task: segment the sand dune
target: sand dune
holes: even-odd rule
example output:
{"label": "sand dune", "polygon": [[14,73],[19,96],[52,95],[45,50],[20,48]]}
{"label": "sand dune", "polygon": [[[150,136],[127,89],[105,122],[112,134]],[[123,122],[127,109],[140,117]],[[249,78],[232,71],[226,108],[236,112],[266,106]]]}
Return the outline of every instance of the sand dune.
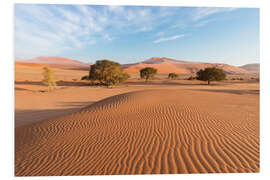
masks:
{"label": "sand dune", "polygon": [[247,64],[239,67],[246,70],[251,73],[255,73],[259,74],[260,72],[260,64],[258,63],[256,63],[252,64]]}
{"label": "sand dune", "polygon": [[64,116],[15,128],[15,176],[80,175],[117,174],[153,174],[176,173],[210,173],[233,172],[259,172],[259,99],[257,94],[242,95],[223,92],[217,92],[171,89],[158,89],[154,90],[146,90],[126,93],[110,97],[99,101],[83,109],[79,112]]}
{"label": "sand dune", "polygon": [[89,70],[89,67],[91,63],[85,63],[77,60],[73,60],[68,58],[61,57],[57,57],[51,56],[53,57],[38,57],[27,60],[15,62],[18,64],[28,66],[46,66],[56,68],[66,69],[81,70]]}
{"label": "sand dune", "polygon": [[234,66],[226,64],[216,63],[207,63],[188,61],[176,60],[168,58],[162,57],[164,58],[154,57],[147,60],[143,61],[139,63],[122,65],[122,68],[123,66],[125,72],[130,73],[139,73],[139,70],[145,67],[153,67],[157,69],[159,74],[160,73],[169,73],[173,72],[181,74],[193,74],[200,70],[201,69],[203,69],[207,67],[215,67],[222,68],[225,72],[233,74],[249,73],[246,70],[239,67]]}
{"label": "sand dune", "polygon": [[[222,68],[226,73],[235,74],[239,74],[252,73],[255,71],[252,65],[252,71],[250,71],[251,67],[249,66],[245,66],[239,67],[231,65],[219,63],[209,63],[190,61],[177,60],[169,58],[163,57],[152,57],[152,58],[142,61],[138,63],[128,64],[122,64],[122,67],[126,73],[139,73],[140,69],[150,66],[158,69],[158,73],[169,73],[173,72],[181,74],[193,74],[202,69],[209,67],[215,67]],[[16,62],[17,65],[21,65],[33,67],[36,66],[48,66],[54,68],[66,69],[73,70],[89,70],[91,63],[86,63],[76,60],[60,57],[38,57],[28,60],[21,61]],[[258,68],[255,66],[256,72],[258,72]]]}

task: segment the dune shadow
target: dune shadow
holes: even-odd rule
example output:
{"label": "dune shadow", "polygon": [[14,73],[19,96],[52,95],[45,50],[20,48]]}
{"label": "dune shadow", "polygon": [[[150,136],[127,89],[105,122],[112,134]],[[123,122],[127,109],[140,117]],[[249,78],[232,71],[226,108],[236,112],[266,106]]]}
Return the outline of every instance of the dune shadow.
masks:
{"label": "dune shadow", "polygon": [[238,95],[253,94],[260,94],[260,90],[236,90],[228,89],[230,90],[223,89],[219,90],[215,89],[191,89],[189,90],[196,91],[210,92],[223,93],[238,94]]}
{"label": "dune shadow", "polygon": [[27,90],[29,89],[15,87],[15,90],[22,91],[30,91],[32,90]]}
{"label": "dune shadow", "polygon": [[[57,86],[89,86],[89,82],[73,81],[65,81],[59,80],[61,81],[56,81]],[[15,81],[15,84],[20,85],[30,85],[45,86],[41,81]]]}
{"label": "dune shadow", "polygon": [[95,103],[95,101],[91,101],[81,102],[73,101],[75,102],[64,102],[58,103],[58,106],[63,107],[75,107],[73,108],[77,107],[82,108],[90,105],[94,103]]}
{"label": "dune shadow", "polygon": [[17,127],[34,123],[53,118],[55,118],[73,113],[78,112],[84,108],[89,106],[95,102],[65,102],[63,103],[59,103],[58,107],[62,107],[64,108],[55,109],[27,110],[21,110],[15,109],[15,127]]}
{"label": "dune shadow", "polygon": [[[130,81],[128,82],[123,83],[126,85],[167,85],[165,86],[169,85],[174,86],[178,85],[183,86],[208,86],[210,85],[206,85],[208,84],[202,82],[202,83],[197,82],[195,83],[189,83],[179,82],[161,81],[162,82],[151,81],[147,82],[143,81],[131,82]],[[212,85],[215,86],[220,84],[212,84],[211,87]]]}

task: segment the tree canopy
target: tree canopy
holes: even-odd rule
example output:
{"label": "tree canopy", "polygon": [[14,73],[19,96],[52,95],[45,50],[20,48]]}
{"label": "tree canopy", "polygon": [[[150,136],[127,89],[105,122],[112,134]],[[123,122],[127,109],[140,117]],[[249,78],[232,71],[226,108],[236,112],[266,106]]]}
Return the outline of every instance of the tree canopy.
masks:
{"label": "tree canopy", "polygon": [[141,78],[146,80],[147,82],[150,78],[151,80],[157,73],[157,69],[156,69],[152,67],[146,67],[140,70],[140,76]]}
{"label": "tree canopy", "polygon": [[98,60],[100,61],[96,61],[96,63],[90,66],[89,76],[89,80],[93,81],[97,81],[101,84],[108,85],[106,86],[115,85],[124,81],[128,79],[129,77],[129,75],[128,74],[123,72],[119,63],[107,60]]}
{"label": "tree canopy", "polygon": [[208,81],[208,83],[209,85],[211,81],[220,81],[225,79],[226,77],[226,76],[225,72],[221,69],[214,67],[208,67],[203,70],[201,68],[201,70],[197,72],[197,79],[200,80],[204,81]]}
{"label": "tree canopy", "polygon": [[43,84],[47,86],[48,86],[49,91],[54,87],[56,86],[56,82],[53,76],[53,73],[51,69],[47,67],[43,67],[43,77],[44,77],[42,81]]}
{"label": "tree canopy", "polygon": [[174,73],[169,73],[168,76],[169,79],[174,79],[178,78],[178,74]]}

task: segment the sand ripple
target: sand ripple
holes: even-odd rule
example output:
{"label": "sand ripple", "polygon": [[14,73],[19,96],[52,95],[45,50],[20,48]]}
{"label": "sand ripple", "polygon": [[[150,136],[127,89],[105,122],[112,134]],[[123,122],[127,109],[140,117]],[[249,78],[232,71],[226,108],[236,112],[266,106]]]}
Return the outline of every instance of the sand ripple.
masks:
{"label": "sand ripple", "polygon": [[246,101],[242,95],[210,92],[194,92],[179,90],[147,90],[118,95],[105,99],[85,108],[80,112],[30,125],[19,127],[15,129],[15,175],[20,176],[74,175],[123,174],[153,174],[176,173],[207,173],[242,172],[259,172],[259,109],[259,97],[254,95]]}

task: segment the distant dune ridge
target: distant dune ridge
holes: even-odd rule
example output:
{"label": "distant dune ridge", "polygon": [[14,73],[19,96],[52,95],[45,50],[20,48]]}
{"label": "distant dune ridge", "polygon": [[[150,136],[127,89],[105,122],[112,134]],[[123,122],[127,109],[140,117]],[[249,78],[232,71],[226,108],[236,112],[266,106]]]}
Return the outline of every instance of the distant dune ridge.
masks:
{"label": "distant dune ridge", "polygon": [[24,60],[20,60],[16,62],[16,64],[21,65],[25,65],[34,66],[34,64],[51,67],[57,68],[68,69],[72,69],[77,70],[75,69],[82,70],[89,70],[89,66],[93,63],[85,63],[78,60],[73,60],[68,58],[60,57],[56,57],[52,56],[50,57],[37,57],[32,59]]}
{"label": "distant dune ridge", "polygon": [[248,73],[248,71],[244,69],[234,66],[226,64],[214,63],[207,63],[195,62],[178,60],[162,57],[163,58],[158,57],[154,57],[147,60],[134,64],[129,64],[123,65],[124,71],[130,73],[134,73],[139,71],[139,69],[149,66],[156,68],[157,68],[159,73],[167,73],[174,72],[180,74],[193,74],[200,70],[201,69],[203,69],[207,67],[215,67],[222,68],[226,73],[237,74],[241,74]]}
{"label": "distant dune ridge", "polygon": [[259,73],[260,71],[260,64],[256,63],[252,63],[254,64],[247,64],[239,67],[246,70],[250,72],[251,73]]}
{"label": "distant dune ridge", "polygon": [[254,95],[247,97],[235,94],[218,92],[219,93],[182,90],[154,89],[126,93],[107,98],[91,105],[76,113],[55,118],[16,128],[15,135],[15,176],[78,175],[132,174],[194,173],[259,172],[259,99]]}
{"label": "distant dune ridge", "polygon": [[[247,65],[239,67],[226,64],[218,63],[207,63],[197,62],[178,60],[173,59],[164,57],[153,57],[138,63],[128,64],[122,64],[122,67],[126,73],[138,73],[140,69],[148,66],[153,67],[158,69],[158,73],[170,73],[172,72],[180,74],[193,74],[202,69],[209,67],[215,67],[222,68],[226,73],[233,74],[243,74],[254,73],[254,72],[258,73],[259,69],[259,65],[257,64]],[[46,65],[46,66],[59,68],[68,69],[89,70],[91,63],[85,63],[78,60],[72,60],[67,58],[59,57],[38,57],[28,60],[22,60],[16,61],[16,65],[25,65],[34,66],[35,64],[40,65]]]}

